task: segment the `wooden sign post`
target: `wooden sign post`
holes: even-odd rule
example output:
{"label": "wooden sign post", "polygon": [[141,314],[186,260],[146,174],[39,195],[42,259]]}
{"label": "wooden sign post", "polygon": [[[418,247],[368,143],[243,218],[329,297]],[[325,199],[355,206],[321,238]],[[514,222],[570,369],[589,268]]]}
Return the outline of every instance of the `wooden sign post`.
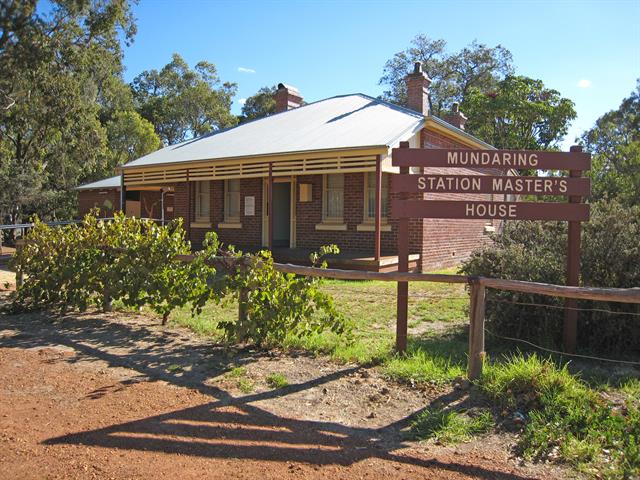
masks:
{"label": "wooden sign post", "polygon": [[[590,180],[582,177],[582,172],[590,169],[591,157],[579,147],[572,147],[569,152],[494,150],[432,149],[409,148],[408,142],[402,142],[399,148],[394,149],[392,156],[393,165],[400,168],[400,175],[393,175],[391,190],[399,196],[391,202],[391,215],[398,219],[398,265],[400,273],[408,271],[408,258],[409,218],[529,220],[569,221],[567,255],[567,285],[578,286],[580,266],[580,222],[589,220],[589,205],[581,202],[590,193]],[[560,195],[569,197],[568,203],[549,202],[420,200],[407,198],[410,193],[428,193],[433,194],[452,193],[554,196]],[[399,281],[398,288],[396,349],[400,352],[406,351],[407,336],[408,284]],[[577,331],[577,313],[575,300],[566,300],[563,342],[565,351],[571,353],[575,352]],[[513,171],[518,169],[537,170],[569,170],[569,177],[550,176],[484,175],[494,170]],[[426,174],[409,174],[409,167],[431,167],[482,170],[475,174],[466,175]]]}

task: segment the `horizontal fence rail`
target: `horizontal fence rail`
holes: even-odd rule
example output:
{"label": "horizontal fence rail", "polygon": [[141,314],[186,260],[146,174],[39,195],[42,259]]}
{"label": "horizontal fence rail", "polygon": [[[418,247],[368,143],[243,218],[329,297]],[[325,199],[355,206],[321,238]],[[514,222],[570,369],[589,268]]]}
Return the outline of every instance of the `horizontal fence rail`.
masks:
{"label": "horizontal fence rail", "polygon": [[[640,304],[640,288],[607,288],[566,286],[526,281],[497,279],[477,276],[437,274],[410,272],[372,272],[356,270],[345,270],[288,264],[274,263],[275,270],[284,273],[342,280],[368,280],[398,282],[410,282],[417,281],[441,283],[466,284],[470,285],[470,315],[468,377],[473,381],[481,376],[485,355],[485,324],[486,288],[567,298],[571,299]],[[238,267],[243,268],[250,265],[250,258],[230,255],[206,258],[207,264],[230,271]],[[175,255],[174,261],[190,263],[195,259],[196,255]],[[248,314],[242,307],[243,302],[239,302],[239,320]],[[18,286],[22,283],[22,272],[16,272],[16,282]],[[248,292],[244,291],[239,294],[246,297]]]}

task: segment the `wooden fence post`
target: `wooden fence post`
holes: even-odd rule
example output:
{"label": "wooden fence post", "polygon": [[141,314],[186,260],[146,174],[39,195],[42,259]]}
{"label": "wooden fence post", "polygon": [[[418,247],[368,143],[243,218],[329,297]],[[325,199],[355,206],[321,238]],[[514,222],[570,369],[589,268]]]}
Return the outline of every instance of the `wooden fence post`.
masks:
{"label": "wooden fence post", "polygon": [[[408,320],[408,282],[400,280],[397,284],[397,313],[396,336],[396,350],[400,353],[404,353],[407,348]],[[409,219],[403,217],[398,220],[397,246],[398,244],[398,272],[408,272],[409,240]],[[409,167],[401,167],[399,171],[403,174],[409,174]],[[400,142],[400,148],[409,148],[409,142]],[[405,193],[401,193],[400,198],[405,199],[409,196]]]}
{"label": "wooden fence post", "polygon": [[[247,328],[248,327],[247,322],[248,317],[247,306],[249,289],[245,288],[241,288],[238,297],[238,318],[237,341],[242,342],[246,340]],[[240,275],[245,275],[249,266],[246,257],[240,259],[240,264],[235,268],[238,268]]]}
{"label": "wooden fence post", "polygon": [[[581,223],[578,221],[570,221],[568,225],[568,233],[567,256],[566,264],[567,272],[566,285],[571,286],[579,286],[580,264],[581,234]],[[572,298],[567,298],[565,301],[565,315],[563,327],[563,345],[565,353],[575,353],[577,344],[577,323],[578,319],[577,300]],[[578,178],[582,176],[582,171],[578,170],[570,170],[570,178]],[[569,196],[569,203],[581,203],[583,197],[577,196]],[[570,152],[582,152],[582,146],[571,146]]]}
{"label": "wooden fence post", "polygon": [[[24,275],[23,273],[18,266],[16,270],[16,290],[17,290],[23,285],[24,281]],[[22,238],[15,241],[15,254],[17,255],[22,249],[24,246],[25,242],[26,241]]]}
{"label": "wooden fence post", "polygon": [[475,380],[481,377],[485,355],[485,339],[484,335],[485,315],[485,295],[486,293],[485,286],[480,283],[478,279],[470,279],[471,291],[470,314],[469,343],[468,376],[469,380]]}

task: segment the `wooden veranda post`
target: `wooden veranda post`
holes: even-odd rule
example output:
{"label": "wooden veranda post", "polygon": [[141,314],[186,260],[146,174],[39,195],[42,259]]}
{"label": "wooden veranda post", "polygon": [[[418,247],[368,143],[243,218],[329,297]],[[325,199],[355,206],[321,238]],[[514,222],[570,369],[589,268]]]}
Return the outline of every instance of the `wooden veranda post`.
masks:
{"label": "wooden veranda post", "polygon": [[470,313],[469,346],[468,372],[468,379],[473,380],[477,379],[482,375],[482,371],[485,354],[485,339],[484,335],[485,315],[485,295],[486,293],[485,286],[480,283],[479,278],[470,279],[471,292]]}
{"label": "wooden veranda post", "polygon": [[376,161],[376,168],[375,175],[376,179],[375,204],[375,250],[374,255],[376,263],[380,262],[381,254],[381,226],[382,204],[382,179],[381,156],[378,154]]}
{"label": "wooden veranda post", "polygon": [[[396,337],[396,348],[398,352],[402,353],[406,351],[407,347],[407,330],[408,308],[408,281],[397,283],[397,314]],[[402,216],[398,222],[398,235],[397,239],[398,251],[398,272],[408,272],[409,226],[409,220],[406,216]],[[409,167],[400,167],[400,174],[409,174]],[[409,148],[409,142],[400,142],[400,148]],[[399,197],[403,200],[408,199],[408,194],[402,192]]]}
{"label": "wooden veranda post", "polygon": [[272,203],[273,195],[273,167],[272,163],[269,163],[268,177],[267,196],[267,204],[268,226],[268,247],[271,251],[273,247],[273,201]]}
{"label": "wooden veranda post", "polygon": [[[566,283],[569,286],[579,286],[580,262],[581,236],[581,223],[578,221],[570,221],[568,225],[568,240],[566,266],[567,266]],[[565,315],[563,329],[563,346],[566,353],[575,353],[577,341],[577,323],[578,315],[576,299],[568,298],[565,301]],[[570,178],[578,178],[582,176],[582,170],[570,170],[569,174]],[[581,203],[582,199],[580,196],[569,196],[569,203]],[[569,152],[582,152],[582,146],[571,146]]]}
{"label": "wooden veranda post", "polygon": [[125,182],[124,173],[121,173],[120,186],[120,209],[122,213],[126,214],[126,189]]}

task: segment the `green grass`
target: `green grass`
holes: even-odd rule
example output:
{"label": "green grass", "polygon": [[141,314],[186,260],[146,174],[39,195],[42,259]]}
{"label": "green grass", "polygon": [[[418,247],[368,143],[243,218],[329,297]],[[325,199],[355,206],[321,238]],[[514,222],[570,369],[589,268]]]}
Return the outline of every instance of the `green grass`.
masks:
{"label": "green grass", "polygon": [[[339,311],[347,317],[354,326],[352,342],[330,332],[325,332],[304,337],[290,336],[286,338],[283,347],[294,350],[299,349],[328,355],[335,361],[345,363],[357,363],[363,365],[373,365],[391,362],[396,365],[398,360],[394,355],[396,304],[396,285],[392,282],[326,280],[321,289],[332,295]],[[420,335],[429,330],[435,321],[453,325],[466,321],[468,298],[463,286],[420,282],[410,284],[409,325]],[[179,309],[171,315],[170,322],[189,328],[199,334],[220,340],[223,334],[217,327],[217,322],[237,319],[238,303],[231,301],[219,305],[207,304],[200,315],[192,317],[189,308]],[[397,368],[393,367],[387,371],[390,377],[405,380],[405,374],[396,375]],[[448,362],[448,356],[439,358],[437,353],[433,364],[444,365]],[[449,269],[443,273],[453,273]],[[428,357],[432,353],[424,352]]]}
{"label": "green grass", "polygon": [[237,384],[240,391],[246,394],[250,393],[254,390],[254,386],[253,382],[249,379],[245,377],[246,378],[239,378]]}
{"label": "green grass", "polygon": [[[580,471],[602,478],[634,478],[640,475],[640,380],[623,375],[613,378],[610,371],[585,370],[585,381],[553,362],[531,355],[518,354],[487,362],[484,378],[478,384],[485,397],[508,416],[516,412],[523,414],[526,420],[517,444],[521,454],[528,459],[549,459],[568,462]],[[351,341],[329,332],[304,337],[288,336],[282,347],[325,354],[337,362],[377,365],[388,378],[409,384],[427,384],[444,385],[465,374],[469,338],[461,327],[467,322],[468,298],[463,286],[414,282],[410,286],[409,325],[409,349],[403,357],[394,353],[396,302],[396,285],[389,282],[365,282],[332,280],[325,283],[322,288],[332,295],[338,308],[354,325]],[[493,428],[493,419],[488,410],[472,415],[445,407],[439,410],[427,409],[413,422],[412,431],[418,438],[435,439],[444,444],[463,441]],[[192,318],[187,308],[172,314],[171,321],[216,340],[222,339],[217,321],[237,319],[237,303],[231,302],[220,305],[207,304],[201,315]],[[242,366],[228,372],[245,394],[253,391],[254,386]],[[271,388],[282,388],[288,380],[273,373],[266,380]],[[490,351],[494,356],[509,351],[504,344],[490,344]],[[601,393],[610,391],[620,404],[610,404]]]}
{"label": "green grass", "polygon": [[283,374],[277,373],[270,373],[266,378],[266,383],[271,387],[275,389],[283,388],[289,386],[289,383],[287,379]]}
{"label": "green grass", "polygon": [[452,444],[470,440],[474,436],[484,434],[493,429],[495,424],[491,412],[487,410],[482,410],[472,415],[462,412],[457,412],[453,410],[441,409],[426,409],[411,423],[411,431],[415,438],[422,440],[434,440],[443,444]]}
{"label": "green grass", "polygon": [[231,378],[238,378],[243,377],[245,376],[247,372],[245,367],[235,367],[228,372],[227,375]]}
{"label": "green grass", "polygon": [[[528,459],[552,459],[566,461],[582,472],[601,478],[636,478],[640,473],[640,411],[636,402],[628,401],[621,405],[612,404],[576,376],[571,374],[566,366],[557,366],[553,361],[542,359],[535,355],[516,355],[488,366],[481,383],[483,390],[498,404],[512,411],[519,411],[526,415],[527,420],[518,445],[521,452]],[[636,395],[638,391],[638,381],[634,379],[621,388],[630,395]]]}

